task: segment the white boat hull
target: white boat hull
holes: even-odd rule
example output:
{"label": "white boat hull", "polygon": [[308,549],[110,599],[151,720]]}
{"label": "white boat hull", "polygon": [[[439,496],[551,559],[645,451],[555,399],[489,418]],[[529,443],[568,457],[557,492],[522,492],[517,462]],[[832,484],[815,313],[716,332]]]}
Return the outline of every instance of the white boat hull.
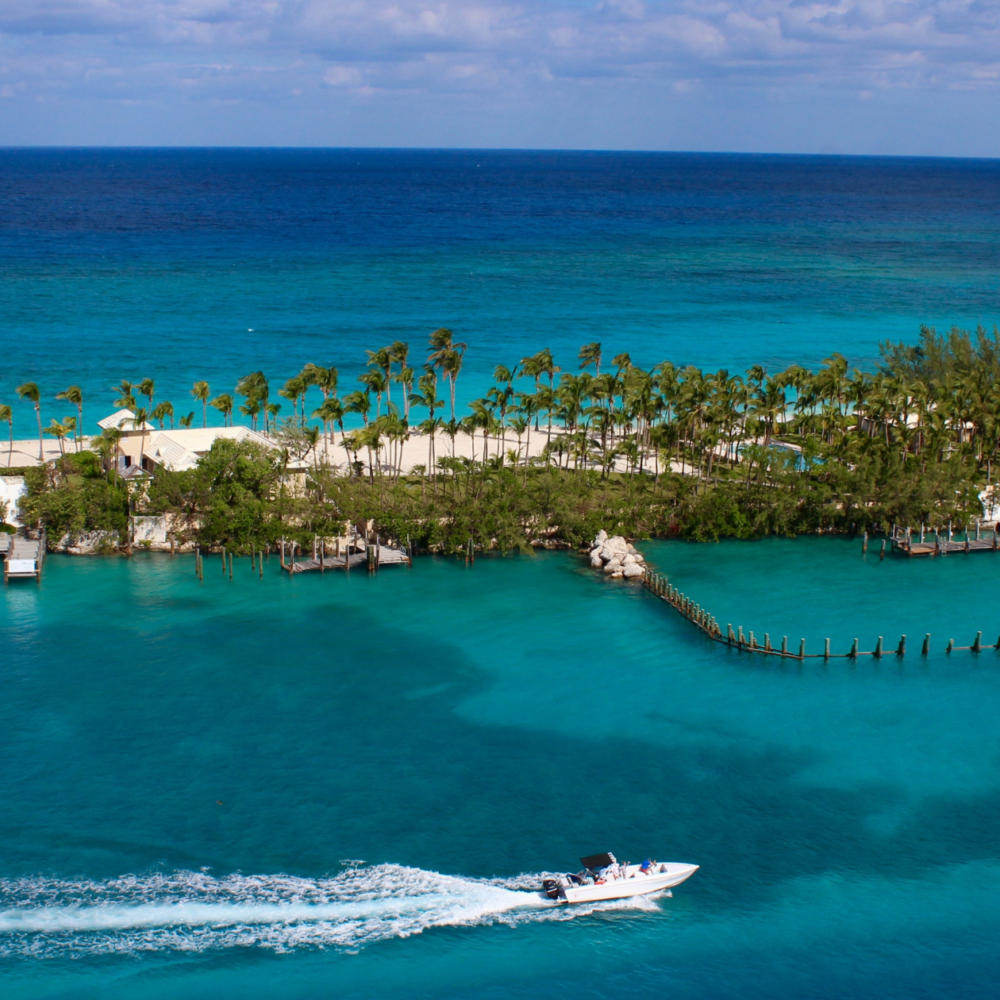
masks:
{"label": "white boat hull", "polygon": [[590,902],[617,899],[648,894],[668,889],[681,883],[691,876],[700,866],[677,863],[657,863],[649,874],[642,874],[639,865],[631,865],[624,869],[624,877],[599,883],[579,886],[566,886],[561,889],[559,898],[568,903]]}

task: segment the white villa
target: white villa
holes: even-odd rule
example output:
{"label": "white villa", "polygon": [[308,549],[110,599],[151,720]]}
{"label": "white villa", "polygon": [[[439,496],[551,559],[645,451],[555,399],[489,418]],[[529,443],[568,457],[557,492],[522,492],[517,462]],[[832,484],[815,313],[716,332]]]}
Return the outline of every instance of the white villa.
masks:
{"label": "white villa", "polygon": [[195,468],[200,457],[209,452],[216,440],[223,438],[239,441],[252,441],[270,449],[276,448],[274,442],[264,435],[245,426],[176,429],[161,430],[148,424],[133,426],[134,413],[127,409],[121,409],[99,421],[97,425],[104,429],[117,428],[121,433],[119,462],[123,473],[139,474],[140,469],[153,474],[158,467],[177,472]]}

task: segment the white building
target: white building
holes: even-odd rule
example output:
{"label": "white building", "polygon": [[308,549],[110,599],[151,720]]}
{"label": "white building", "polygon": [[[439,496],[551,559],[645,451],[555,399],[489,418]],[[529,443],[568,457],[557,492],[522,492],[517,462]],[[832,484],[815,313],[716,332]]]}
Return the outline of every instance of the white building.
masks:
{"label": "white building", "polygon": [[[98,425],[103,429],[117,428],[122,436],[119,445],[121,467],[123,471],[134,470],[137,475],[140,469],[153,474],[158,467],[174,471],[183,471],[195,468],[199,458],[209,452],[217,439],[228,439],[239,441],[251,441],[269,449],[276,449],[276,443],[265,435],[244,426],[196,428],[161,430],[147,423],[140,426],[133,426],[134,414],[130,410],[122,409],[99,421]],[[303,463],[291,462],[290,468],[296,469]]]}

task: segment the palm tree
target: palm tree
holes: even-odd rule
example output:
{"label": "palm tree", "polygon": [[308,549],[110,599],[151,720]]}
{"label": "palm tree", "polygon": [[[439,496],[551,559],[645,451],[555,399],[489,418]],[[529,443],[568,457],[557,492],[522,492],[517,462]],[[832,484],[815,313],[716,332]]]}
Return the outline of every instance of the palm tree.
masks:
{"label": "palm tree", "polygon": [[331,395],[336,393],[339,377],[338,368],[332,367],[326,368],[309,363],[303,370],[302,376],[307,378],[308,384],[313,385],[319,388],[325,400],[329,399]]}
{"label": "palm tree", "polygon": [[591,364],[595,364],[596,375],[600,377],[600,369],[602,354],[600,342],[593,342],[582,346],[579,352],[578,357],[581,363],[581,369],[585,369]]}
{"label": "palm tree", "polygon": [[[535,387],[535,393],[538,393],[540,386],[540,381],[542,373],[541,362],[538,355],[521,358],[519,375],[522,377],[529,377],[533,379]],[[538,409],[535,410],[536,418],[535,429],[538,430],[537,417]]]}
{"label": "palm tree", "polygon": [[57,438],[58,440],[61,456],[65,458],[64,440],[67,434],[67,428],[63,423],[58,421],[54,418],[52,418],[49,426],[45,429],[44,433]]}
{"label": "palm tree", "polygon": [[411,388],[413,379],[413,369],[408,366],[408,358],[409,348],[408,343],[396,340],[389,346],[388,351],[391,360],[398,363],[400,367],[399,373],[391,378],[402,386],[404,397],[404,420],[408,420],[409,410],[408,394]]}
{"label": "palm tree", "polygon": [[83,424],[82,415],[83,398],[81,388],[76,385],[72,385],[62,392],[56,394],[56,399],[62,401],[66,401],[77,406],[78,413],[76,425],[75,445],[78,452],[82,446],[82,428]]}
{"label": "palm tree", "polygon": [[369,395],[365,392],[358,390],[348,394],[344,400],[345,410],[348,412],[357,413],[362,417],[365,427],[368,427],[371,400]]}
{"label": "palm tree", "polygon": [[268,433],[268,416],[270,412],[268,408],[269,396],[269,383],[263,372],[258,370],[240,378],[235,387],[236,394],[246,398],[246,404],[240,407],[240,411],[253,417],[254,427],[256,427],[256,415],[260,413],[262,409],[265,415],[265,423],[264,432]]}
{"label": "palm tree", "polygon": [[344,406],[337,397],[327,398],[321,406],[313,411],[311,417],[322,420],[324,428],[324,439],[326,443],[326,453],[329,454],[329,442],[332,435],[330,428],[331,424],[335,422],[341,424],[341,429],[344,413]]}
{"label": "palm tree", "polygon": [[430,365],[441,370],[449,384],[451,405],[451,420],[455,422],[455,384],[462,367],[462,361],[468,345],[460,342],[454,342],[452,331],[446,328],[439,328],[430,335],[430,345],[433,350],[427,359]]}
{"label": "palm tree", "polygon": [[[355,468],[358,464],[358,453],[363,444],[362,436],[363,432],[358,430],[342,435],[342,444],[348,454],[348,460],[349,476],[353,476]],[[353,462],[350,460],[353,453]]]}
{"label": "palm tree", "polygon": [[119,398],[115,400],[115,405],[121,408],[134,409],[136,405],[134,393],[134,386],[132,382],[125,379],[121,379],[119,386],[112,388],[119,394]]}
{"label": "palm tree", "polygon": [[0,422],[8,422],[9,428],[9,445],[8,466],[9,468],[12,459],[13,443],[13,411],[11,406],[7,404],[0,404]]}
{"label": "palm tree", "polygon": [[[282,388],[278,390],[278,395],[293,402],[293,414],[296,419],[298,416],[298,404],[300,398],[304,398],[308,388],[308,381],[300,375],[288,379]],[[303,406],[303,422],[304,420],[304,404]]]}
{"label": "palm tree", "polygon": [[206,381],[195,381],[190,393],[195,399],[202,402],[203,406],[203,427],[207,427],[207,407],[210,395],[210,384]]}
{"label": "palm tree", "polygon": [[428,467],[433,482],[436,482],[435,452],[436,448],[436,433],[443,425],[441,419],[436,416],[437,409],[442,408],[446,405],[443,400],[437,400],[437,377],[432,367],[427,367],[424,374],[418,380],[419,393],[411,395],[411,404],[415,406],[425,406],[429,412],[428,418],[419,425],[418,429],[423,433],[428,435]]}
{"label": "palm tree", "polygon": [[16,392],[19,397],[23,399],[27,399],[33,403],[37,418],[39,441],[39,462],[44,464],[44,452],[42,423],[40,411],[40,391],[38,385],[33,382],[26,382],[16,387]]}
{"label": "palm tree", "polygon": [[150,418],[158,421],[161,431],[163,428],[164,421],[169,418],[171,427],[173,430],[173,420],[174,412],[172,404],[168,401],[162,401],[151,411]]}
{"label": "palm tree", "polygon": [[258,398],[252,397],[247,397],[247,403],[239,405],[239,411],[246,416],[251,417],[251,429],[256,430],[258,417],[261,411],[261,402]]}
{"label": "palm tree", "polygon": [[517,395],[519,413],[523,415],[527,420],[527,433],[525,449],[525,479],[527,472],[527,466],[530,462],[530,434],[532,417],[537,415],[539,408],[539,401],[535,394],[522,393]]}
{"label": "palm tree", "polygon": [[192,411],[186,416],[179,417],[178,422],[178,427],[181,429],[187,429],[191,428],[194,416],[194,412]]}
{"label": "palm tree", "polygon": [[222,413],[224,420],[224,426],[231,425],[231,419],[234,406],[234,400],[232,395],[228,394],[221,394],[211,401],[211,405]]}
{"label": "palm tree", "polygon": [[367,394],[374,393],[377,401],[376,416],[376,421],[381,415],[381,404],[383,392],[387,391],[389,383],[388,379],[384,372],[378,368],[374,368],[365,372],[358,376],[358,381],[365,385]]}
{"label": "palm tree", "polygon": [[138,392],[142,395],[146,396],[149,404],[148,409],[152,410],[153,406],[153,399],[155,391],[155,384],[153,378],[145,378],[140,381],[138,388]]}
{"label": "palm tree", "polygon": [[[367,365],[381,372],[384,376],[383,384],[387,393],[387,399],[391,403],[391,369],[394,358],[389,347],[384,347],[375,351],[365,350],[368,358]],[[364,381],[363,377],[359,380]]]}
{"label": "palm tree", "polygon": [[145,441],[147,430],[147,421],[149,414],[145,407],[138,407],[130,422],[133,428],[141,428],[139,463],[141,469],[143,466]]}
{"label": "palm tree", "polygon": [[102,466],[106,471],[110,471],[109,464],[114,470],[114,481],[117,485],[119,461],[118,463],[120,443],[122,433],[120,429],[112,427],[104,429],[101,434],[91,440],[90,445],[102,458]]}
{"label": "palm tree", "polygon": [[518,443],[517,457],[518,461],[513,463],[516,466],[520,460],[521,454],[521,440],[526,430],[530,433],[530,421],[522,415],[516,415],[511,419],[510,424],[511,429],[515,432]]}

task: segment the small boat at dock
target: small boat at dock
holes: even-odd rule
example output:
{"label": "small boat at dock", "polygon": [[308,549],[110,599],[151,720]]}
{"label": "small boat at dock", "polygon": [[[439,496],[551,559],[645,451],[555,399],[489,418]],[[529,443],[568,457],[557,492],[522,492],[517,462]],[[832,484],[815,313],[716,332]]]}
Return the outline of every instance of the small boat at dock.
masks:
{"label": "small boat at dock", "polygon": [[547,898],[568,903],[590,902],[617,899],[649,894],[669,889],[683,882],[699,869],[699,865],[671,862],[659,862],[648,859],[639,864],[619,864],[612,853],[604,853],[581,858],[582,872],[543,879],[542,892]]}

